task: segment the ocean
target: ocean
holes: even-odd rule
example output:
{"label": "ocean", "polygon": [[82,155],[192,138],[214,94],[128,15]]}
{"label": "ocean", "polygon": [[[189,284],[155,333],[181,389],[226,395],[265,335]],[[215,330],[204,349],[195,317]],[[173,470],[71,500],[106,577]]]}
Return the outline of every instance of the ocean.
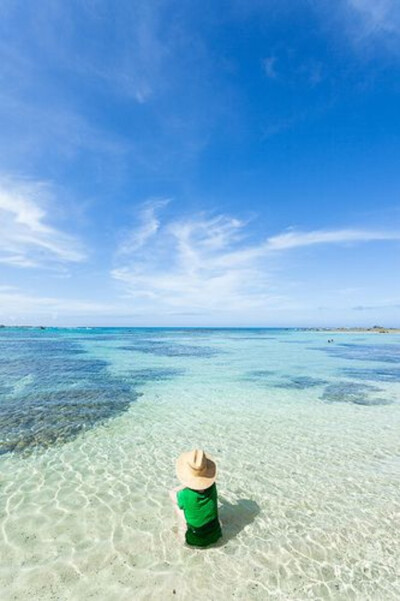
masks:
{"label": "ocean", "polygon": [[[95,600],[119,601],[172,600],[300,601],[314,600],[399,601],[400,591],[400,335],[314,332],[290,329],[36,328],[1,328],[0,333],[0,588],[2,601]],[[187,548],[180,540],[168,490],[177,485],[174,464],[180,452],[203,447],[217,462],[220,511],[224,537],[216,547],[205,550]]]}

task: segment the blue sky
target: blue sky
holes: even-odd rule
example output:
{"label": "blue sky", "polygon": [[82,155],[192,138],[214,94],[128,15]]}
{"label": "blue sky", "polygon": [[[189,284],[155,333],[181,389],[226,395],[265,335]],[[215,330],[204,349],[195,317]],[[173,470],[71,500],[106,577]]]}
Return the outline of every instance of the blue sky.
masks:
{"label": "blue sky", "polygon": [[400,325],[400,117],[400,4],[394,0],[287,0],[173,1],[41,0],[37,2],[3,0],[0,7],[0,322],[7,324],[229,326]]}

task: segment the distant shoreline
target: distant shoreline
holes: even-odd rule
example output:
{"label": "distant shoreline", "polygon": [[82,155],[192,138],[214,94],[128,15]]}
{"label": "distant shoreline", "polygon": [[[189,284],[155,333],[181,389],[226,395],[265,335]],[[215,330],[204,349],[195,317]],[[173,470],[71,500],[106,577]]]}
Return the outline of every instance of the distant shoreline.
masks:
{"label": "distant shoreline", "polygon": [[362,333],[385,334],[392,334],[390,333],[399,334],[400,332],[400,328],[388,328],[380,326],[375,326],[370,328],[362,327],[340,327],[336,328],[328,327],[316,327],[298,328],[302,331],[305,331],[327,333]]}
{"label": "distant shoreline", "polygon": [[155,329],[166,330],[192,330],[196,331],[209,330],[281,330],[302,332],[325,333],[362,333],[385,334],[400,334],[400,328],[379,326],[367,327],[312,327],[290,326],[192,326],[97,326],[75,326],[33,325],[10,325],[0,324],[0,329],[16,329],[51,330],[66,329],[70,330],[81,329],[85,330],[108,329],[116,329],[120,330],[127,329],[144,329],[151,330]]}

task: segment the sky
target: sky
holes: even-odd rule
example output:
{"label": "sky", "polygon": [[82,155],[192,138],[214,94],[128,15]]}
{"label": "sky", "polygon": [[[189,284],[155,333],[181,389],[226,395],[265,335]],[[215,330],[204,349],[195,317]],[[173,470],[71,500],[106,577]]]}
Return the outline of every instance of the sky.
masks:
{"label": "sky", "polygon": [[0,7],[0,323],[58,326],[349,326],[400,326],[400,2],[396,0],[191,0],[68,0],[2,0]]}

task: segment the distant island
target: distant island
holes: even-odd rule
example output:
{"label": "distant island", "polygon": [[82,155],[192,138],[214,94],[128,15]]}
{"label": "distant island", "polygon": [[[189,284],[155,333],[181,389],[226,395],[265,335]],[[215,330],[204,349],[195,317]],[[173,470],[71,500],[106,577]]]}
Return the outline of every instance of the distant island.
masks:
{"label": "distant island", "polygon": [[375,325],[371,327],[314,327],[300,328],[301,331],[321,332],[332,333],[376,333],[381,334],[400,333],[400,328],[385,327],[379,325]]}
{"label": "distant island", "polygon": [[30,329],[36,329],[45,330],[46,328],[45,326],[41,326],[33,325],[35,326],[29,325],[8,325],[0,324],[0,328],[11,328]]}
{"label": "distant island", "polygon": [[[400,328],[388,327],[377,325],[370,327],[284,327],[278,329],[289,330],[293,330],[305,332],[339,333],[367,333],[390,334],[400,334]],[[50,326],[36,325],[8,325],[0,324],[0,328],[25,329],[34,329],[45,330]],[[254,329],[270,329],[272,326],[266,327],[261,326],[259,327],[254,327]],[[65,329],[61,326],[51,326],[51,329]],[[203,329],[201,328],[192,328],[188,325],[187,329]],[[89,326],[79,326],[87,329]],[[90,329],[95,329],[95,327],[90,326]],[[124,326],[128,328],[133,326]],[[217,326],[215,329],[219,329]]]}

